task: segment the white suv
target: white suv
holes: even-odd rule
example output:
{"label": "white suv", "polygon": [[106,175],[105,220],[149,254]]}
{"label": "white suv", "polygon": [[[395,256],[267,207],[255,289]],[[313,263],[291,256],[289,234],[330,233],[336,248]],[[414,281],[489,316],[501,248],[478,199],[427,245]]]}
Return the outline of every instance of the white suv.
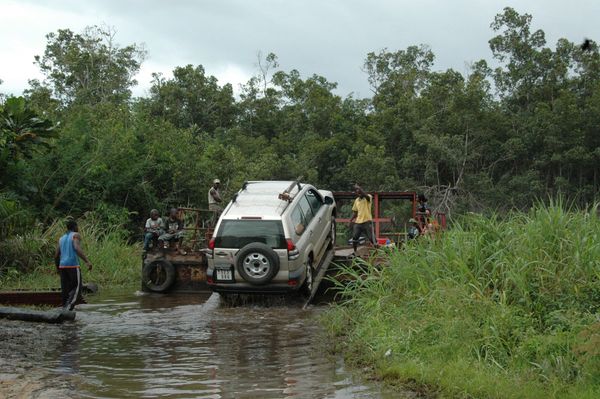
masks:
{"label": "white suv", "polygon": [[327,252],[332,249],[335,243],[336,227],[335,222],[336,210],[334,198],[330,191],[319,190],[308,184],[289,181],[253,181],[245,183],[222,213],[209,244],[207,281],[213,290],[222,293],[256,293],[293,291],[301,288],[308,293],[312,290],[313,279],[316,269]]}

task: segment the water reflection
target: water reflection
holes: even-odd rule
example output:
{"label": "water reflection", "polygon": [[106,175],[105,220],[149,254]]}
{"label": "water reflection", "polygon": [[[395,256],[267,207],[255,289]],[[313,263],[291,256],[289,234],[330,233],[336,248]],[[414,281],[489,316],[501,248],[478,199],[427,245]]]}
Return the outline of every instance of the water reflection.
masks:
{"label": "water reflection", "polygon": [[72,392],[84,397],[251,398],[390,398],[398,395],[383,393],[377,385],[357,383],[344,368],[340,360],[326,354],[327,343],[315,318],[320,309],[302,310],[300,304],[278,304],[269,307],[253,305],[230,307],[222,304],[219,295],[209,296],[185,295],[178,296],[140,295],[112,296],[80,307],[76,322],[59,327],[54,335],[58,338],[50,353],[43,356],[53,374],[70,377]]}
{"label": "water reflection", "polygon": [[69,375],[74,375],[78,374],[80,370],[79,363],[79,333],[78,329],[71,329],[63,328],[61,336],[58,340],[58,344],[56,349],[58,360],[56,370],[62,374]]}

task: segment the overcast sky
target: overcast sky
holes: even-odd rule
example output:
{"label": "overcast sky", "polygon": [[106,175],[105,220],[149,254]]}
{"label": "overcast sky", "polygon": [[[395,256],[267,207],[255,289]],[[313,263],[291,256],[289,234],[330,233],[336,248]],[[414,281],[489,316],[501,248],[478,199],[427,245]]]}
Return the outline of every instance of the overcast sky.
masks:
{"label": "overcast sky", "polygon": [[0,88],[0,92],[20,95],[27,86],[27,79],[42,78],[33,60],[33,56],[43,54],[47,33],[67,28],[77,33],[91,25],[107,25],[117,30],[116,41],[122,46],[134,43],[144,44],[149,55],[137,77],[139,84],[134,90],[135,95],[146,96],[152,72],[161,72],[169,78],[174,67],[190,64],[204,66],[208,74],[216,76],[221,84],[232,83],[235,90],[257,72],[257,52],[278,54],[281,70],[298,69],[304,78],[317,73],[338,84],[337,93],[343,96],[353,93],[355,97],[367,97],[371,95],[362,66],[367,53],[387,48],[392,51],[403,49],[411,45],[428,44],[436,57],[435,70],[454,69],[465,74],[469,63],[482,59],[492,60],[487,41],[494,35],[489,24],[506,5],[533,16],[533,29],[542,29],[551,48],[561,36],[579,44],[586,37],[600,41],[600,0],[523,0],[519,1],[473,0],[436,1],[430,0],[302,0],[174,0],[170,1],[158,0],[0,0],[0,79],[4,81]]}

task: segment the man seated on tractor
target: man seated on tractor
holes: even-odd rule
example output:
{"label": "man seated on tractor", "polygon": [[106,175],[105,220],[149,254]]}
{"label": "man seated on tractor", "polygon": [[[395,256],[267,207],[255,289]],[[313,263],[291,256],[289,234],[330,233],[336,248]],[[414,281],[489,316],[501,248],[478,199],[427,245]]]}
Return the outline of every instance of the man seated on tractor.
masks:
{"label": "man seated on tractor", "polygon": [[159,243],[159,247],[168,248],[170,242],[176,242],[176,249],[179,250],[183,239],[184,230],[183,229],[183,223],[178,217],[178,212],[176,208],[171,208],[170,210],[169,217],[165,221],[165,232],[158,237]]}

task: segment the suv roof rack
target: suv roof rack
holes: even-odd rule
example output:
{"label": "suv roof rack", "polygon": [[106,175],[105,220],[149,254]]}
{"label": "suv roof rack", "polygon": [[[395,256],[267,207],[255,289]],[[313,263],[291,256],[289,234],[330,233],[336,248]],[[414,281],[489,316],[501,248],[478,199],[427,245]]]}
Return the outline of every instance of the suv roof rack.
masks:
{"label": "suv roof rack", "polygon": [[292,182],[288,188],[278,195],[279,199],[287,202],[286,204],[283,208],[280,214],[283,214],[289,205],[293,200],[296,197],[291,195],[290,196],[291,190],[295,187],[293,186],[297,186],[298,192],[298,193],[302,190],[302,185],[300,183],[301,178],[302,180],[302,176],[301,176],[296,179],[296,180]]}
{"label": "suv roof rack", "polygon": [[[241,191],[245,191],[250,183],[249,181],[244,181],[240,190]],[[232,198],[232,202],[234,203],[238,200],[237,199],[239,192],[238,192],[234,194]]]}
{"label": "suv roof rack", "polygon": [[291,203],[295,197],[290,195],[291,191],[294,187],[295,186],[297,186],[299,192],[301,191],[302,187],[300,183],[302,176],[300,176],[289,185],[283,192],[278,195],[278,199],[286,201],[289,203]]}

